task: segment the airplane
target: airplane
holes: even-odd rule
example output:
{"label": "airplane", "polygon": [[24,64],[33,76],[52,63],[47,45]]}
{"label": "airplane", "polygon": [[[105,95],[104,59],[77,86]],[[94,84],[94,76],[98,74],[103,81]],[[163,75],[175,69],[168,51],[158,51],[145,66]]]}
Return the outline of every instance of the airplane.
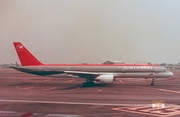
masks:
{"label": "airplane", "polygon": [[19,71],[36,75],[44,76],[58,74],[62,74],[78,76],[80,78],[85,78],[86,80],[87,81],[83,83],[83,86],[91,86],[95,83],[93,82],[98,82],[104,84],[109,84],[113,83],[116,79],[117,78],[150,78],[152,79],[151,86],[154,86],[154,83],[155,79],[160,78],[165,78],[172,77],[173,73],[161,66],[154,64],[45,64],[39,61],[21,42],[13,42],[16,51],[22,66],[15,67],[13,68]]}

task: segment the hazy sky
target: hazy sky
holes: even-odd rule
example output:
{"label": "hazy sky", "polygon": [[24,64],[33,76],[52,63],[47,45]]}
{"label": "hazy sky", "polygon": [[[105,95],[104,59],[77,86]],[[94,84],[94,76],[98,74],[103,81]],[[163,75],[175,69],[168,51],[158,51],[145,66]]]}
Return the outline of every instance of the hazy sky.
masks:
{"label": "hazy sky", "polygon": [[12,63],[19,62],[16,53],[12,44],[13,41],[21,41],[40,61],[47,63],[101,63],[107,60],[132,61],[143,61],[155,63],[176,63],[180,62],[180,0],[0,0],[0,63]]}

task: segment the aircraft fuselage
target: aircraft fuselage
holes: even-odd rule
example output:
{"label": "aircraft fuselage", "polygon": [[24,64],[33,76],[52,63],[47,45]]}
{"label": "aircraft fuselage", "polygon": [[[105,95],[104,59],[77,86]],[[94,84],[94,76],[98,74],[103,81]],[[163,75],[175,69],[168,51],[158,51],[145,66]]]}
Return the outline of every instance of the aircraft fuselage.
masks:
{"label": "aircraft fuselage", "polygon": [[105,74],[110,74],[114,76],[116,78],[136,77],[141,78],[161,78],[170,77],[174,74],[165,68],[160,66],[153,65],[148,66],[142,65],[95,65],[83,65],[79,64],[73,65],[74,64],[64,65],[54,65],[48,64],[46,65],[36,66],[32,66],[18,67],[19,71],[22,71],[32,73],[39,75],[43,75],[60,74],[65,72],[63,71],[71,71],[75,73],[75,75],[77,70],[79,72],[76,74],[83,72],[90,72],[100,74],[98,75]]}

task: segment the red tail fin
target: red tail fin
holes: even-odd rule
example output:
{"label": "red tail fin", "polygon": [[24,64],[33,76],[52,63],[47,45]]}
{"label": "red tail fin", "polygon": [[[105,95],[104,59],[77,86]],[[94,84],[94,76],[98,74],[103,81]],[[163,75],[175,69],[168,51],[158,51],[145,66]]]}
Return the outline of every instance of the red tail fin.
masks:
{"label": "red tail fin", "polygon": [[38,65],[44,65],[33,55],[19,42],[13,42],[15,48],[19,58],[22,65],[23,66]]}

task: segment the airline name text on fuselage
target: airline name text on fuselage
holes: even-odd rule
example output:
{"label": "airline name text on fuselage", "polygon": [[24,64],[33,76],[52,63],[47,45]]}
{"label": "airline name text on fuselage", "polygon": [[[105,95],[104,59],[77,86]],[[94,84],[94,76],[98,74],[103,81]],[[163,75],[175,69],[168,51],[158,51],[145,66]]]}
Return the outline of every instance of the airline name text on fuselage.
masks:
{"label": "airline name text on fuselage", "polygon": [[127,67],[123,66],[119,66],[120,69],[144,69],[149,70],[147,69],[152,70],[153,68],[154,67],[146,66],[139,67],[135,66],[127,66],[129,67],[125,66]]}

